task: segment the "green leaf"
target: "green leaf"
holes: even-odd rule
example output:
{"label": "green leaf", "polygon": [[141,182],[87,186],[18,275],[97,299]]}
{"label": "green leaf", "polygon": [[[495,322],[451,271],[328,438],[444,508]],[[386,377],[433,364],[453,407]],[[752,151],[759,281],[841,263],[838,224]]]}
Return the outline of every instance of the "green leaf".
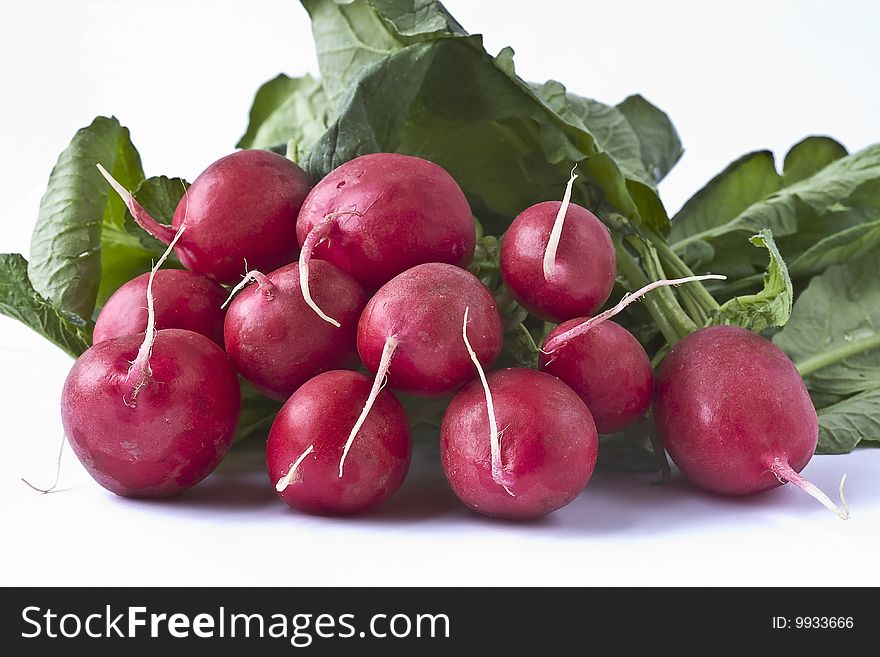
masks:
{"label": "green leaf", "polygon": [[[124,208],[121,224],[116,221],[105,223],[102,234],[102,273],[97,303],[100,307],[119,287],[137,276],[149,271],[154,263],[166,249],[166,245],[150,235],[139,226]],[[158,222],[170,225],[176,207],[185,190],[190,185],[182,179],[159,176],[145,179],[133,189],[134,196]],[[166,267],[182,267],[173,252],[166,262]]]}
{"label": "green leaf", "polygon": [[237,429],[233,439],[234,444],[249,438],[261,438],[265,440],[268,436],[268,432],[276,415],[283,403],[265,396],[244,379],[239,377],[241,392],[241,412]]}
{"label": "green leaf", "polygon": [[327,98],[322,83],[309,75],[298,78],[290,78],[284,75],[280,75],[266,83],[258,90],[251,109],[248,130],[236,145],[240,148],[266,149],[285,144],[292,144],[292,159],[299,161],[324,132],[329,122],[329,110]]}
{"label": "green leaf", "polygon": [[526,327],[521,323],[505,334],[502,353],[495,367],[500,368],[512,367],[537,369],[538,363],[539,350],[532,336]]}
{"label": "green leaf", "polygon": [[[189,187],[189,183],[180,178],[170,178],[165,176],[149,177],[142,181],[133,192],[135,198],[153,218],[160,223],[167,225],[171,224],[176,208],[185,192]],[[144,248],[150,251],[157,257],[161,256],[167,248],[165,244],[150,235],[137,224],[131,214],[126,210],[124,220],[124,225],[127,232],[136,237]],[[169,258],[175,260],[173,253]]]}
{"label": "green leaf", "polygon": [[48,302],[34,290],[28,276],[28,263],[20,254],[0,254],[0,313],[19,321],[46,338],[75,358],[88,348],[91,340],[90,327],[79,317],[65,313]]}
{"label": "green leaf", "polygon": [[811,392],[842,397],[857,394],[880,386],[880,251],[876,250],[847,265],[834,265],[813,279],[795,303],[791,318],[785,328],[774,336],[773,342],[785,351],[798,367]]}
{"label": "green leaf", "polygon": [[833,234],[820,240],[799,255],[790,265],[790,273],[793,279],[809,277],[822,272],[829,266],[853,261],[863,255],[880,248],[880,218],[876,221],[859,224]]}
{"label": "green leaf", "polygon": [[[670,236],[675,250],[686,258],[694,255],[693,244],[706,241],[712,248],[713,259],[697,264],[732,277],[749,276],[759,271],[760,265],[752,255],[738,248],[740,238],[764,228],[771,228],[782,255],[792,261],[823,239],[854,226],[880,218],[880,143],[851,155],[834,160],[812,175],[782,187],[786,180],[772,169],[772,155],[763,154],[764,164],[760,172],[747,178],[728,170],[691,200],[674,220]],[[800,143],[789,156],[789,181],[794,180],[839,153],[826,142],[813,139]],[[733,199],[716,198],[706,203],[706,196],[721,185],[738,190]],[[765,197],[754,201],[761,182],[766,186]],[[702,212],[685,212],[690,206]],[[753,202],[742,210],[744,202]]]}
{"label": "green leaf", "polygon": [[552,80],[542,85],[533,87],[553,110],[571,124],[578,126],[592,135],[598,145],[612,157],[625,175],[629,178],[651,184],[654,182],[643,165],[641,148],[638,137],[625,116],[619,109],[594,100],[567,93],[565,87],[559,82]]}
{"label": "green leaf", "polygon": [[818,412],[819,424],[819,440],[816,452],[822,454],[835,454],[848,453],[861,443],[880,444],[880,388],[875,388],[822,409]]}
{"label": "green leaf", "polygon": [[757,332],[773,327],[784,326],[792,314],[793,289],[786,265],[774,242],[771,230],[765,229],[750,238],[751,243],[756,246],[766,248],[771,258],[764,277],[764,288],[756,294],[735,297],[722,305],[713,318],[712,324],[733,324]]}
{"label": "green leaf", "polygon": [[124,233],[124,205],[96,169],[99,162],[126,188],[134,189],[144,177],[139,156],[130,140],[129,131],[114,118],[97,117],[89,126],[78,131],[69,145],[61,154],[50,176],[47,190],[42,199],[36,225],[32,236],[29,275],[34,288],[42,297],[61,310],[88,319],[94,309],[102,276],[102,233]]}
{"label": "green leaf", "polygon": [[683,150],[679,135],[667,114],[652,104],[640,95],[633,95],[618,104],[617,108],[626,118],[636,135],[640,146],[642,165],[655,185],[663,179],[681,158]]}
{"label": "green leaf", "polygon": [[784,186],[788,186],[813,175],[832,162],[846,156],[848,151],[838,142],[830,137],[820,136],[809,136],[792,147],[784,158],[782,181]]}
{"label": "green leaf", "polygon": [[772,153],[768,151],[759,151],[745,155],[732,163],[687,201],[680,211],[673,217],[669,240],[673,244],[688,240],[693,240],[698,236],[733,221],[748,208],[780,189],[781,181],[776,169]]}
{"label": "green leaf", "polygon": [[302,0],[311,17],[313,34],[316,46],[323,87],[330,107],[334,108],[353,80],[357,79],[364,69],[405,46],[439,34],[464,33],[439,2],[431,0],[410,0],[403,2],[392,0]]}

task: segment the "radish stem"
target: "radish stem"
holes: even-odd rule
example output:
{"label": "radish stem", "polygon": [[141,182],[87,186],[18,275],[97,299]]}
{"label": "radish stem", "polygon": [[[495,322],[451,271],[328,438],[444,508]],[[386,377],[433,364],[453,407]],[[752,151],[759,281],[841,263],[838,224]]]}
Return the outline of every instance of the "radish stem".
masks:
{"label": "radish stem", "polygon": [[345,460],[357,434],[365,421],[376,399],[384,386],[384,381],[390,366],[392,357],[399,343],[397,336],[393,335],[386,340],[378,368],[367,400],[345,443],[339,465],[339,478],[342,478]]}
{"label": "radish stem", "polygon": [[593,317],[586,320],[549,340],[541,351],[546,354],[551,354],[569,341],[587,332],[593,327],[618,314],[627,306],[651,291],[658,288],[677,285],[690,282],[713,279],[725,280],[727,276],[709,274],[675,279],[663,279],[654,281],[646,285],[635,292],[626,294],[615,306]]}
{"label": "radish stem", "polygon": [[156,336],[154,300],[152,289],[155,275],[172,251],[178,241],[187,228],[184,222],[176,233],[164,252],[154,265],[149,275],[147,287],[147,307],[148,317],[144,340],[139,349],[135,359],[131,364],[126,377],[126,382],[131,381],[133,374],[137,377],[134,383],[129,399],[123,400],[126,405],[132,408],[136,406],[136,399],[141,389],[147,385],[152,374],[149,362]]}
{"label": "radish stem", "polygon": [[850,511],[844,493],[844,486],[847,474],[844,474],[839,485],[840,508],[823,492],[814,484],[792,469],[786,461],[775,457],[771,466],[771,471],[781,483],[792,483],[818,501],[828,509],[837,514],[840,518],[845,520],[850,518]]}
{"label": "radish stem", "polygon": [[314,451],[314,446],[311,445],[290,465],[288,473],[279,479],[275,486],[277,492],[283,492],[292,482],[298,467],[307,456]]}
{"label": "radish stem", "polygon": [[477,370],[485,394],[490,432],[490,446],[492,477],[495,482],[502,486],[511,497],[515,496],[508,486],[509,481],[504,472],[503,467],[501,447],[501,435],[498,429],[493,400],[486,376],[481,364],[468,339],[467,332],[467,327],[469,312],[469,307],[465,307],[462,335],[465,345],[471,359]]}
{"label": "radish stem", "polygon": [[171,227],[158,222],[136,201],[131,193],[116,180],[99,162],[96,166],[102,175],[121,198],[137,224],[152,236],[166,244],[170,244],[175,238],[175,230]]}
{"label": "radish stem", "polygon": [[561,205],[558,210],[549,238],[543,261],[543,270],[544,278],[549,281],[552,279],[555,270],[556,260],[556,256],[566,214],[569,208],[573,185],[578,176],[575,172],[577,164],[571,169],[571,175],[566,187]]}

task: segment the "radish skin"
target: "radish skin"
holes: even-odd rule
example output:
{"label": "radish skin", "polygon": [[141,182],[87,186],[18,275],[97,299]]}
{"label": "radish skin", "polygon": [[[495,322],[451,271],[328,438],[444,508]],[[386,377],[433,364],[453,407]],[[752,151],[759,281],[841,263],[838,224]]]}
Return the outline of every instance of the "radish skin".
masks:
{"label": "radish skin", "polygon": [[405,478],[411,460],[412,440],[406,415],[401,404],[389,390],[382,390],[376,397],[348,452],[343,477],[338,476],[343,449],[371,391],[371,379],[359,372],[336,370],[321,374],[304,383],[286,402],[273,422],[266,446],[266,460],[268,477],[280,499],[293,508],[303,512],[325,515],[350,515],[365,512],[385,501],[399,489]]}
{"label": "radish skin", "polygon": [[713,326],[695,331],[676,344],[664,360],[657,374],[654,414],[659,435],[676,466],[695,484],[712,492],[729,495],[745,495],[768,490],[789,482],[815,498],[841,518],[849,518],[849,511],[841,489],[841,508],[836,505],[814,485],[800,474],[814,454],[818,438],[818,418],[805,384],[791,360],[777,347],[764,337],[734,326]]}

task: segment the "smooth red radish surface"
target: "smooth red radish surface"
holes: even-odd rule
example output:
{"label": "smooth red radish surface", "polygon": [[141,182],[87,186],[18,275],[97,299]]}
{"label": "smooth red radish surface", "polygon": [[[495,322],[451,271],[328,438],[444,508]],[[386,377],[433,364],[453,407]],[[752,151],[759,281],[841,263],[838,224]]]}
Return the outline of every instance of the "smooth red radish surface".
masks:
{"label": "smooth red radish surface", "polygon": [[[185,270],[158,270],[153,281],[156,329],[176,328],[189,330],[203,335],[223,347],[223,334],[224,312],[221,308],[227,294],[221,286],[204,276]],[[133,279],[119,288],[108,300],[101,310],[96,321],[93,336],[94,343],[125,335],[142,334],[146,331],[148,318],[146,299],[149,272]]]}
{"label": "smooth red radish surface", "polygon": [[339,477],[339,466],[345,444],[371,389],[371,379],[357,372],[338,370],[319,374],[299,388],[283,406],[272,425],[267,445],[267,466],[269,477],[280,498],[293,508],[310,513],[332,515],[361,513],[376,506],[396,492],[404,481],[411,459],[412,443],[407,419],[401,404],[390,391],[384,390],[377,397],[346,457],[344,473]]}
{"label": "smooth red radish surface", "polygon": [[434,163],[417,157],[387,153],[377,153],[358,157],[336,168],[316,185],[304,202],[297,223],[297,236],[300,246],[304,244],[309,233],[323,223],[321,241],[314,250],[315,257],[330,262],[349,274],[369,290],[374,290],[404,271],[422,263],[439,262],[466,267],[473,258],[476,241],[476,229],[470,208],[463,192],[450,174]]}
{"label": "smooth red radish surface", "polygon": [[307,306],[300,289],[298,263],[291,263],[265,276],[268,281],[250,285],[236,295],[227,309],[224,330],[226,350],[239,372],[259,389],[276,399],[286,399],[302,384],[321,372],[356,365],[356,339],[358,319],[367,301],[366,293],[352,278],[332,265],[323,261],[311,261],[310,286],[315,300],[341,322],[338,328],[324,321]]}
{"label": "smooth red radish surface", "polygon": [[768,340],[747,330],[730,326],[716,326],[698,330],[677,343],[663,362],[658,372],[654,405],[654,415],[660,435],[674,462],[691,481],[705,489],[722,494],[741,495],[767,490],[791,481],[846,518],[849,512],[837,509],[831,501],[797,474],[806,466],[815,451],[818,435],[817,415],[804,383],[795,366],[782,351]]}
{"label": "smooth red radish surface", "polygon": [[188,230],[174,250],[185,268],[208,276],[222,283],[235,283],[247,267],[269,272],[295,260],[299,251],[296,239],[296,224],[298,213],[311,187],[311,179],[299,166],[283,156],[265,150],[242,150],[217,160],[197,177],[179,203],[174,214],[171,226],[162,225],[149,216],[141,206],[102,169],[103,173],[126,202],[137,222],[152,235],[168,244],[184,222]]}
{"label": "smooth red radish surface", "polygon": [[490,291],[471,273],[452,265],[440,263],[428,263],[411,268],[388,282],[368,301],[358,324],[357,348],[364,365],[372,372],[378,372],[387,340],[395,336],[397,341],[387,374],[389,386],[416,394],[435,395],[453,391],[477,375],[461,336],[463,315],[468,307],[470,315],[468,331],[472,345],[483,367],[489,367],[500,355],[503,338],[503,326],[495,300]]}
{"label": "smooth red radish surface", "polygon": [[[642,346],[631,333],[613,321],[607,320],[568,341],[551,354],[542,352],[540,356],[540,369],[557,377],[575,391],[589,408],[599,433],[606,434],[621,430],[642,417],[651,406],[654,382],[650,359]],[[583,318],[560,323],[547,337],[545,343],[577,325]]]}
{"label": "smooth red radish surface", "polygon": [[538,517],[558,509],[573,501],[587,484],[595,467],[598,450],[597,432],[589,409],[569,387],[549,374],[530,369],[502,369],[487,374],[487,381],[492,396],[495,416],[501,436],[501,461],[509,491],[493,477],[489,426],[485,391],[480,381],[474,381],[461,390],[450,403],[442,420],[440,449],[443,469],[454,492],[468,507],[486,515],[515,519]]}
{"label": "smooth red radish surface", "polygon": [[552,277],[545,277],[544,260],[553,227],[562,202],[548,201],[531,206],[518,215],[503,236],[500,258],[500,272],[503,281],[517,302],[533,314],[548,321],[559,322],[591,314],[603,305],[612,291],[616,273],[616,255],[609,231],[600,220],[587,209],[571,202],[568,206],[557,249]]}
{"label": "smooth red radish surface", "polygon": [[216,343],[197,333],[178,329],[166,329],[156,332],[149,361],[149,381],[139,389],[134,400],[129,372],[143,342],[144,335],[130,335],[97,343],[81,355],[72,368],[63,387],[61,411],[65,433],[81,462],[98,483],[116,494],[131,497],[164,497],[174,495],[195,485],[212,471],[229,450],[239,415],[240,391],[236,373],[226,356]]}

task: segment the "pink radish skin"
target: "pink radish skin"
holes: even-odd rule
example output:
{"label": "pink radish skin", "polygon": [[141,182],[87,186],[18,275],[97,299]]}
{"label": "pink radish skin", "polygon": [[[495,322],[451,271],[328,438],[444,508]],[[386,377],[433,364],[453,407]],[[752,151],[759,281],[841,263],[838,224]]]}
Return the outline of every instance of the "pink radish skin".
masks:
{"label": "pink radish skin", "polygon": [[332,225],[323,227],[322,241],[314,248],[314,257],[330,262],[347,273],[369,290],[374,290],[404,271],[422,263],[439,262],[466,267],[473,258],[476,241],[475,224],[467,200],[455,180],[442,167],[421,158],[391,153],[376,153],[355,158],[332,171],[314,187],[303,204],[297,223],[297,237],[300,245],[304,244],[311,230],[332,216]]}
{"label": "pink radish skin", "polygon": [[[155,300],[156,329],[176,328],[189,330],[203,335],[223,347],[223,335],[224,311],[220,308],[227,295],[223,288],[205,276],[184,270],[158,270],[152,283]],[[142,334],[146,331],[148,316],[146,305],[146,297],[149,273],[145,273],[133,279],[119,288],[107,301],[97,318],[93,334],[93,343],[127,335]]]}
{"label": "pink radish skin", "polygon": [[378,505],[396,492],[404,481],[411,459],[412,443],[406,416],[400,403],[390,391],[382,391],[377,397],[346,458],[343,477],[339,477],[339,465],[349,433],[367,399],[371,386],[371,379],[357,372],[338,370],[320,374],[300,387],[283,406],[272,426],[267,445],[267,467],[270,480],[282,500],[295,509],[313,514],[342,515],[362,513]]}
{"label": "pink radish skin", "polygon": [[[573,501],[587,484],[595,467],[598,450],[597,432],[589,410],[583,402],[568,386],[549,374],[527,369],[504,369],[488,373],[487,381],[493,399],[495,415],[501,436],[501,461],[510,492],[493,477],[489,426],[485,393],[480,381],[471,382],[453,398],[442,420],[440,446],[443,469],[454,492],[470,508],[485,515],[513,519],[534,518],[554,511]],[[467,334],[473,335],[470,323]]]}
{"label": "pink radish skin", "polygon": [[[649,357],[639,342],[629,331],[612,321],[607,320],[594,326],[584,333],[568,341],[551,354],[541,353],[540,368],[564,382],[576,392],[589,408],[599,433],[606,434],[621,430],[642,417],[651,406],[653,394],[653,372]],[[586,319],[569,320],[555,328],[547,337],[548,342]]]}
{"label": "pink radish skin", "polygon": [[377,372],[388,339],[396,336],[398,344],[392,356],[388,373],[388,384],[393,388],[424,395],[436,395],[452,392],[476,376],[475,370],[461,336],[463,316],[466,308],[470,309],[468,335],[479,360],[486,369],[499,357],[502,348],[503,328],[497,305],[490,291],[472,274],[453,265],[438,263],[428,263],[413,268],[394,278],[381,288],[367,304],[358,324],[357,347],[364,365],[372,372]]}
{"label": "pink radish skin", "polygon": [[227,309],[224,330],[226,350],[239,372],[259,389],[274,398],[285,400],[300,386],[319,372],[356,365],[356,336],[359,317],[367,301],[366,293],[353,279],[329,263],[315,260],[311,262],[310,285],[314,299],[340,321],[339,329],[325,322],[308,307],[300,292],[299,265],[294,262],[267,275],[268,283],[253,284],[238,293]]}
{"label": "pink radish skin", "polygon": [[239,385],[234,369],[223,352],[214,342],[199,334],[179,329],[165,329],[157,332],[149,360],[150,380],[138,391],[136,401],[131,403],[132,382],[127,380],[131,363],[136,359],[144,335],[131,335],[100,342],[83,353],[71,369],[63,388],[61,410],[64,432],[84,467],[99,484],[118,495],[129,497],[165,497],[177,494],[195,485],[211,472],[227,453],[238,421],[240,401]]}
{"label": "pink radish skin", "polygon": [[664,361],[658,373],[654,405],[654,413],[660,435],[674,462],[691,481],[709,491],[730,495],[744,495],[772,489],[786,482],[794,483],[846,519],[849,514],[841,491],[842,511],[811,484],[797,475],[807,464],[815,451],[818,435],[817,415],[804,383],[795,366],[782,351],[765,338],[740,328],[729,326],[716,326],[698,330],[676,344]]}
{"label": "pink radish skin", "polygon": [[139,225],[156,238],[169,245],[177,230],[185,223],[188,229],[186,235],[175,248],[178,258],[187,269],[206,275],[222,283],[235,283],[247,267],[269,272],[297,258],[296,225],[298,213],[312,185],[309,176],[297,165],[283,156],[265,150],[242,150],[217,160],[199,175],[178,204],[170,227],[158,223],[122,188],[102,169],[103,173],[124,199]]}
{"label": "pink radish skin", "polygon": [[531,206],[518,215],[505,233],[500,254],[500,269],[502,280],[514,298],[531,313],[547,321],[560,322],[591,314],[604,304],[612,291],[616,270],[616,257],[609,231],[590,211],[574,203],[568,206],[554,262],[552,277],[545,277],[544,260],[556,216],[562,204],[558,201],[548,201]]}

